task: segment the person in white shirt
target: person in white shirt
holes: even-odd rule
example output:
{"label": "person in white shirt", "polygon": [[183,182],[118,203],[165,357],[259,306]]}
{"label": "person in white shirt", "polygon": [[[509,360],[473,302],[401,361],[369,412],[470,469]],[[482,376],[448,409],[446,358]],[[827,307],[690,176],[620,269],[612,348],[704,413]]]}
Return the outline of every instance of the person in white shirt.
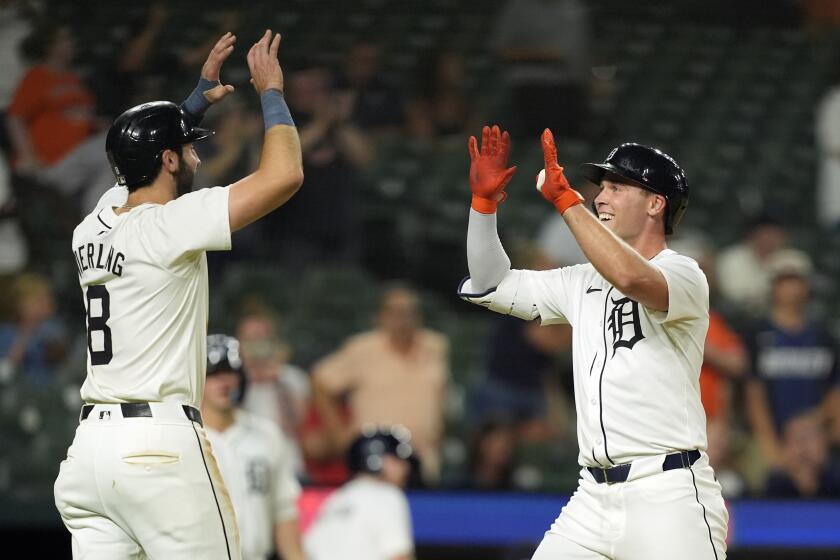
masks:
{"label": "person in white shirt", "polygon": [[581,195],[570,186],[558,164],[553,135],[546,129],[541,137],[546,166],[537,176],[537,189],[562,215],[590,263],[545,271],[512,270],[496,230],[496,209],[516,168],[507,168],[510,136],[496,127],[484,127],[480,150],[475,137],[470,138],[472,200],[467,237],[469,276],[458,289],[463,298],[497,312],[529,320],[539,317],[543,324],[568,323],[573,327],[574,382],[581,475],[578,489],[552,525],[533,556],[535,560],[572,559],[724,559],[728,517],[721,492],[706,454],[706,421],[700,398],[699,377],[708,322],[708,283],[696,262],[667,248],[665,239],[680,222],[689,201],[686,176],[673,158],[651,147],[628,143],[614,149],[603,164],[584,164],[583,174],[602,189],[594,201],[596,215],[586,209]]}
{"label": "person in white shirt", "polygon": [[815,133],[815,141],[818,153],[818,157],[816,209],[817,216],[824,228],[836,230],[840,225],[840,86],[835,86],[827,91],[819,102],[816,112]]}
{"label": "person in white shirt", "polygon": [[298,522],[297,501],[302,491],[294,473],[292,446],[273,422],[250,413],[240,407],[246,393],[247,379],[238,340],[227,335],[209,335],[208,339],[207,360],[207,376],[201,411],[207,433],[233,504],[240,532],[243,560],[267,560],[276,549],[284,560],[304,560]]}
{"label": "person in white shirt", "polygon": [[54,485],[55,504],[72,538],[73,558],[97,559],[138,558],[240,559],[239,538],[233,508],[202,426],[199,408],[204,390],[208,312],[208,280],[206,250],[230,250],[232,234],[285,203],[300,188],[303,178],[299,137],[282,95],[283,75],[277,57],[280,38],[269,30],[250,48],[247,58],[253,85],[261,97],[265,128],[262,157],[256,171],[231,185],[191,191],[194,173],[200,162],[192,144],[212,133],[195,126],[209,105],[233,91],[233,86],[219,83],[220,66],[233,50],[236,37],[227,32],[215,45],[203,67],[199,85],[181,107],[165,100],[139,105],[118,116],[107,135],[106,151],[119,185],[106,192],[93,211],[74,230],[72,245],[86,310],[88,356],[87,375],[80,394],[84,402],[79,427]]}
{"label": "person in white shirt", "polygon": [[412,467],[413,450],[409,442],[410,435],[404,427],[377,428],[367,425],[362,428],[362,434],[352,442],[347,455],[348,467],[354,475],[352,479],[328,497],[304,539],[305,552],[310,560],[410,560],[414,556],[414,546],[409,505],[403,490],[407,484]]}

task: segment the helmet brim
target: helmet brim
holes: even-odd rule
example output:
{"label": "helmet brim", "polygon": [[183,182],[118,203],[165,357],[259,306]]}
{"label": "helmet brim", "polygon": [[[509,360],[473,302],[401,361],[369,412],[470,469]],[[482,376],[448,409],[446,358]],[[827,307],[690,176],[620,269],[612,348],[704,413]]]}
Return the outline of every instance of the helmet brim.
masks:
{"label": "helmet brim", "polygon": [[634,184],[639,184],[639,186],[644,186],[639,180],[626,174],[625,171],[609,163],[602,164],[590,163],[585,163],[580,166],[584,178],[594,184],[599,186],[605,175],[609,173],[631,181]]}
{"label": "helmet brim", "polygon": [[195,127],[186,135],[184,143],[190,143],[205,139],[215,134],[215,131],[208,129]]}

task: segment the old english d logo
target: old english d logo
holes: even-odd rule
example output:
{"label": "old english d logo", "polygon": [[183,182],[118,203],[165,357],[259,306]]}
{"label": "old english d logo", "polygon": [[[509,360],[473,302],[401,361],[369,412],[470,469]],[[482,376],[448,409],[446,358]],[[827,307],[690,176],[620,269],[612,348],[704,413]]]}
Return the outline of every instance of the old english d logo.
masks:
{"label": "old english d logo", "polygon": [[608,320],[608,327],[613,336],[613,357],[619,347],[625,347],[631,349],[639,341],[645,338],[642,332],[640,322],[638,303],[626,297],[619,299],[611,299],[613,305],[610,316]]}

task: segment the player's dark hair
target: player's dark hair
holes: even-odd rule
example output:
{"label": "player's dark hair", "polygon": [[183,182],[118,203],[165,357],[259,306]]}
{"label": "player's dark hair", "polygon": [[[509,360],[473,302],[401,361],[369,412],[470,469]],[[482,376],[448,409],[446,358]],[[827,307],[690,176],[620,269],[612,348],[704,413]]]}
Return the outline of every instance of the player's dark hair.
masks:
{"label": "player's dark hair", "polygon": [[[128,193],[134,192],[139,189],[147,186],[153,183],[157,178],[160,174],[163,168],[163,162],[162,157],[156,173],[149,181],[138,184],[128,188]],[[178,145],[168,149],[178,154],[179,158],[183,159],[183,145]]]}

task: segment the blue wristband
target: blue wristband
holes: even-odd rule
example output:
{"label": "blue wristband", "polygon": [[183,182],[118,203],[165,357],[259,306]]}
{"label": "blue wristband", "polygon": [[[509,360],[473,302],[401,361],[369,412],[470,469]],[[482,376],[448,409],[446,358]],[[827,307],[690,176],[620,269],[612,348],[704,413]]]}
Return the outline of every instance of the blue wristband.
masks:
{"label": "blue wristband", "polygon": [[202,77],[195,88],[190,95],[181,105],[182,109],[196,117],[202,117],[210,105],[203,93],[220,85],[219,81],[213,81],[207,80]]}
{"label": "blue wristband", "polygon": [[261,94],[261,101],[265,131],[278,124],[282,125],[295,126],[294,122],[284,98],[283,93],[276,89],[268,89]]}

